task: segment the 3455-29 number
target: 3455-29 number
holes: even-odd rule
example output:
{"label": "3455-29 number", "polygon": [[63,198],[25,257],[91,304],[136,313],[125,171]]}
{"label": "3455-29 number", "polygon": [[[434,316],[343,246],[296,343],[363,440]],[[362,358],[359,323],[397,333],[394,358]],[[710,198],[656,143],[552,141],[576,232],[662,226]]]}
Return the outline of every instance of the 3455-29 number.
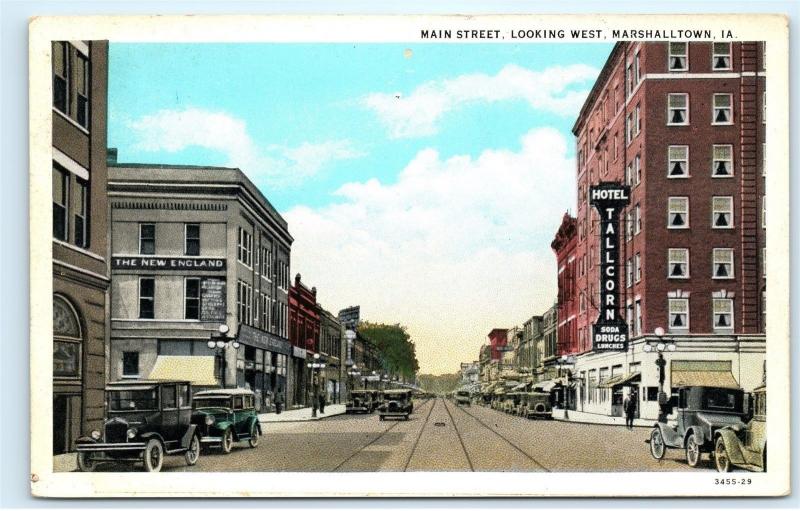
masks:
{"label": "3455-29 number", "polygon": [[714,478],[715,485],[728,485],[732,486],[739,485],[748,485],[752,484],[752,480],[749,478],[742,478],[738,479],[734,478]]}

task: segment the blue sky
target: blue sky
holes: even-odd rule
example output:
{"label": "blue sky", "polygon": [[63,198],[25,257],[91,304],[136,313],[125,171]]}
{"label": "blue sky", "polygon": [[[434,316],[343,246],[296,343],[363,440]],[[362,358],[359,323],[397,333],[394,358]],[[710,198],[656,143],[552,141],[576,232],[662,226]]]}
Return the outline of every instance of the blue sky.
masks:
{"label": "blue sky", "polygon": [[454,44],[110,44],[109,146],[119,148],[119,161],[232,166],[239,166],[286,218],[293,237],[291,271],[318,289],[318,300],[331,311],[359,303],[366,320],[406,324],[416,344],[422,372],[455,372],[460,361],[473,360],[491,328],[516,326],[547,309],[555,301],[557,272],[550,244],[565,211],[575,208],[574,143],[570,128],[611,49],[611,44],[458,45]]}

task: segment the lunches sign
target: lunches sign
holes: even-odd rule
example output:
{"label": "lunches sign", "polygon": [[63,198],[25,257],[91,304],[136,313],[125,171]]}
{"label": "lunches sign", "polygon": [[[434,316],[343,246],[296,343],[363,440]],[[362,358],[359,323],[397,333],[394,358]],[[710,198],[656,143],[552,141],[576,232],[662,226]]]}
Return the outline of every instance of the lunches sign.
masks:
{"label": "lunches sign", "polygon": [[619,220],[620,210],[629,204],[630,188],[615,182],[602,182],[590,188],[590,204],[596,208],[600,217],[600,315],[592,330],[593,350],[598,351],[627,351],[628,335],[628,326],[620,314],[619,279],[618,271],[619,265]]}
{"label": "lunches sign", "polygon": [[136,269],[159,270],[189,270],[212,271],[224,271],[226,268],[226,260],[222,258],[155,257],[137,256],[112,256],[111,270]]}

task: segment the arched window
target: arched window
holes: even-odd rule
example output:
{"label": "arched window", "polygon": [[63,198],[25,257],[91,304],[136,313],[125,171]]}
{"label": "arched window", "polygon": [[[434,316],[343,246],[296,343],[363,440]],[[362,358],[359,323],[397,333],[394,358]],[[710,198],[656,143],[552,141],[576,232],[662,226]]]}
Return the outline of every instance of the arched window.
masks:
{"label": "arched window", "polygon": [[53,350],[53,373],[54,377],[71,378],[79,378],[81,373],[81,350],[82,332],[77,311],[67,299],[59,295],[53,295],[53,335],[54,339]]}

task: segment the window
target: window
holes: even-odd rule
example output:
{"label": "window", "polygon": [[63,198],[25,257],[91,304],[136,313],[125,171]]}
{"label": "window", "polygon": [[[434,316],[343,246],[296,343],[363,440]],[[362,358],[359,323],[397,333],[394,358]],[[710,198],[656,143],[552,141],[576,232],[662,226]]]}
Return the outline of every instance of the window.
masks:
{"label": "window", "polygon": [[766,176],[766,170],[767,166],[766,165],[767,159],[766,144],[762,142],[762,176]]}
{"label": "window", "polygon": [[669,325],[670,331],[677,330],[687,330],[689,326],[689,301],[685,298],[668,298],[669,316]]}
{"label": "window", "polygon": [[726,229],[733,228],[733,197],[722,197],[716,196],[712,198],[712,228],[719,229]]}
{"label": "window", "polygon": [[161,391],[162,409],[172,409],[177,408],[177,396],[176,389],[175,385],[170,385],[161,387]]}
{"label": "window", "polygon": [[635,221],[634,226],[634,234],[640,234],[642,227],[642,218],[640,205],[637,203],[634,208],[634,217]]}
{"label": "window", "polygon": [[633,90],[633,81],[632,64],[629,63],[626,68],[625,72],[627,96],[630,96]]}
{"label": "window", "polygon": [[712,48],[712,70],[729,70],[732,68],[731,59],[731,43],[713,43]]}
{"label": "window", "polygon": [[253,325],[253,290],[251,286],[240,280],[237,283],[237,305],[238,321],[247,325]]}
{"label": "window", "polygon": [[626,116],[626,144],[630,144],[633,138],[634,134],[634,126],[633,111]]}
{"label": "window", "polygon": [[713,94],[713,111],[712,124],[732,124],[733,120],[732,94]]}
{"label": "window", "polygon": [[268,330],[269,322],[269,312],[271,308],[269,295],[265,294],[261,294],[260,326],[264,330]]}
{"label": "window", "polygon": [[123,352],[122,363],[122,377],[139,377],[139,352],[133,352],[127,351]]}
{"label": "window", "polygon": [[635,282],[640,282],[642,277],[641,258],[640,254],[636,253],[634,256],[634,274]]}
{"label": "window", "polygon": [[763,195],[761,199],[762,203],[762,228],[766,228],[767,226],[766,213],[766,199]]}
{"label": "window", "polygon": [[689,251],[685,248],[668,248],[668,278],[689,278]]}
{"label": "window", "polygon": [[713,269],[712,278],[717,279],[730,279],[734,278],[734,254],[733,249],[727,248],[714,248],[712,255]]}
{"label": "window", "polygon": [[640,104],[637,104],[635,108],[635,135],[639,134],[641,130]]}
{"label": "window", "polygon": [[713,145],[712,152],[712,177],[733,177],[733,145]]}
{"label": "window", "polygon": [[764,92],[762,96],[762,123],[766,123],[767,102],[766,96],[766,92]]}
{"label": "window", "polygon": [[625,177],[625,184],[630,187],[633,183],[633,163],[631,162],[626,166]]}
{"label": "window", "polygon": [[75,67],[74,76],[76,80],[75,88],[76,90],[77,121],[83,128],[89,128],[89,63],[87,58],[80,53],[76,53]]}
{"label": "window", "polygon": [[194,256],[200,256],[200,224],[185,224],[185,255]]}
{"label": "window", "polygon": [[139,224],[139,253],[145,255],[151,255],[155,254],[155,224]]}
{"label": "window", "polygon": [[189,319],[200,320],[200,278],[186,278],[184,282],[185,315],[185,319]]}
{"label": "window", "polygon": [[689,125],[688,104],[688,94],[684,93],[670,93],[668,96],[668,106],[667,125]]}
{"label": "window", "polygon": [[669,44],[668,67],[669,71],[673,72],[680,71],[684,71],[688,70],[688,42],[670,42]]}
{"label": "window", "polygon": [[238,237],[238,260],[249,268],[252,268],[252,234],[248,231],[241,227],[240,226]]}
{"label": "window", "polygon": [[631,259],[626,260],[626,287],[630,288],[632,286],[633,280],[633,267]]}
{"label": "window", "polygon": [[639,185],[641,182],[641,158],[639,154],[634,157],[633,166],[633,176],[635,180],[635,185]]}
{"label": "window", "polygon": [[642,308],[641,299],[635,299],[635,322],[634,326],[636,335],[641,335],[642,331]]}
{"label": "window", "polygon": [[143,277],[139,279],[139,318],[144,319],[154,319],[154,301],[155,279],[151,277]]}
{"label": "window", "polygon": [[640,54],[637,50],[634,57],[634,71],[635,81],[637,85],[641,82],[641,75]]}
{"label": "window", "polygon": [[69,45],[65,42],[54,42],[52,46],[53,74],[53,106],[64,114],[69,114],[69,94],[70,58]]}
{"label": "window", "polygon": [[630,240],[632,238],[633,232],[633,213],[630,211],[626,213],[626,240]]}
{"label": "window", "polygon": [[88,228],[88,222],[89,192],[88,183],[80,179],[76,179],[76,211],[74,217],[75,241],[75,245],[83,248],[87,247],[89,243]]}
{"label": "window", "polygon": [[668,229],[681,229],[689,227],[689,201],[688,197],[669,197],[668,202]]}
{"label": "window", "polygon": [[67,241],[69,229],[68,222],[68,211],[70,182],[70,178],[68,173],[58,165],[54,164],[53,169],[53,237],[62,241]]}
{"label": "window", "polygon": [[189,387],[187,384],[177,384],[178,394],[178,408],[191,408],[191,403]]}
{"label": "window", "polygon": [[713,326],[715,330],[731,330],[733,327],[733,300],[726,298],[713,298],[713,317],[714,324]]}
{"label": "window", "polygon": [[684,178],[689,176],[688,155],[689,150],[688,146],[668,146],[668,178]]}

